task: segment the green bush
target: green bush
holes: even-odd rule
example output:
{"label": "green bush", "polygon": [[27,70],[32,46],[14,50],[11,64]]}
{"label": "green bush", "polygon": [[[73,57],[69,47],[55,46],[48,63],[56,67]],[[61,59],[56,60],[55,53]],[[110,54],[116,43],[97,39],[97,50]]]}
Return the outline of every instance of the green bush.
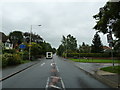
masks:
{"label": "green bush", "polygon": [[4,49],[3,51],[3,55],[5,53],[9,53],[13,54],[17,52],[16,51],[15,49]]}
{"label": "green bush", "polygon": [[6,53],[2,55],[2,67],[4,67],[12,65],[16,65],[21,63],[21,58],[19,54],[10,54]]}
{"label": "green bush", "polygon": [[8,58],[8,65],[14,65],[21,64],[21,58],[19,54],[14,54]]}
{"label": "green bush", "polygon": [[67,57],[75,57],[75,58],[80,56],[81,57],[110,57],[110,54],[108,53],[69,53],[68,52]]}
{"label": "green bush", "polygon": [[29,52],[28,51],[25,51],[17,53],[20,55],[23,60],[28,60],[29,58]]}

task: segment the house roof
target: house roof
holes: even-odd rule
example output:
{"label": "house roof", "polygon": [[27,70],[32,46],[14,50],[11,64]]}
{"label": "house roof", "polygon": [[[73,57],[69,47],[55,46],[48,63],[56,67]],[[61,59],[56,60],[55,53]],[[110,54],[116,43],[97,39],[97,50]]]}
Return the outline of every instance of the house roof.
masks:
{"label": "house roof", "polygon": [[7,40],[9,38],[2,32],[0,32],[0,42],[1,40],[4,44]]}
{"label": "house roof", "polygon": [[103,46],[104,51],[106,48],[106,50],[110,50],[111,48],[107,46]]}

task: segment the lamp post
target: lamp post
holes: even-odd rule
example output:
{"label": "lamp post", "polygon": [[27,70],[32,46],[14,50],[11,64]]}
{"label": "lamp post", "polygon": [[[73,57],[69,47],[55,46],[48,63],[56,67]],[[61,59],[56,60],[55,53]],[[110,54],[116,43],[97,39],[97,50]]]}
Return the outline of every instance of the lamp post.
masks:
{"label": "lamp post", "polygon": [[[32,38],[31,37],[33,25],[31,25],[30,34],[30,39],[29,46],[30,44],[29,49],[29,60],[31,60],[31,40]],[[43,26],[41,25],[36,25],[39,26]]]}

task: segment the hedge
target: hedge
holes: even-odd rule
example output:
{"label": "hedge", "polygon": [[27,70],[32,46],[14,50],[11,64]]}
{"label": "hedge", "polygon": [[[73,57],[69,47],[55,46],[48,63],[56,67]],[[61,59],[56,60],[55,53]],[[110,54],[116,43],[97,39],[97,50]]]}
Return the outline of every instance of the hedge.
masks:
{"label": "hedge", "polygon": [[28,60],[29,58],[29,52],[28,51],[24,51],[22,52],[18,52],[18,53],[22,58],[24,60]]}
{"label": "hedge", "polygon": [[68,52],[67,57],[110,57],[112,55],[109,53],[69,53]]}
{"label": "hedge", "polygon": [[2,55],[2,67],[11,66],[9,65],[14,65],[21,64],[21,58],[19,54],[10,54],[6,53]]}
{"label": "hedge", "polygon": [[2,53],[4,54],[5,53],[9,53],[13,54],[17,52],[16,51],[15,49],[4,49]]}

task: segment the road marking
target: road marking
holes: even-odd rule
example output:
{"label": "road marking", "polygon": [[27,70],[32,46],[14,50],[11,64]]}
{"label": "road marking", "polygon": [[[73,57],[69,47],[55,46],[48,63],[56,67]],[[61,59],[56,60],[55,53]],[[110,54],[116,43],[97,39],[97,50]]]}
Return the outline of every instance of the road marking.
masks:
{"label": "road marking", "polygon": [[50,80],[48,76],[47,83],[45,89],[46,90],[47,90],[48,86]]}
{"label": "road marking", "polygon": [[42,66],[46,63],[42,63],[41,66]]}
{"label": "road marking", "polygon": [[59,73],[59,71],[58,66],[56,64],[56,68]]}
{"label": "road marking", "polygon": [[64,90],[65,90],[65,86],[61,77],[61,81],[63,89]]}

